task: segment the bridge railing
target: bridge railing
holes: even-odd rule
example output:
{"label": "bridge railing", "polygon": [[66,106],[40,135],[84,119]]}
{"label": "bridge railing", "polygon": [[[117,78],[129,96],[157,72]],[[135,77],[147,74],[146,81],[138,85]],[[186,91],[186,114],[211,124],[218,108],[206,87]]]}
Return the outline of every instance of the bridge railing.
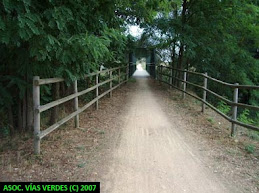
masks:
{"label": "bridge railing", "polygon": [[[85,110],[92,105],[95,104],[97,110],[99,105],[98,103],[101,98],[110,93],[110,98],[112,95],[112,91],[117,88],[122,84],[128,81],[129,68],[128,64],[124,66],[95,72],[86,75],[85,78],[95,76],[95,85],[82,91],[78,92],[77,79],[73,83],[73,89],[74,93],[70,95],[60,99],[51,102],[44,105],[40,105],[40,85],[52,84],[66,81],[62,78],[54,78],[42,79],[38,76],[34,76],[33,81],[33,92],[34,114],[34,150],[35,154],[40,154],[40,145],[41,139],[68,121],[73,118],[75,119],[75,127],[78,128],[79,126],[79,114]],[[54,107],[62,104],[73,99],[74,108],[74,112],[47,128],[41,131],[41,113],[50,109]],[[95,89],[95,98],[83,106],[84,107],[79,108],[78,101],[78,97],[86,94]],[[104,85],[109,83],[109,90],[108,90],[101,94],[99,94],[99,87]],[[99,82],[100,75],[105,73],[109,74],[109,79],[102,81],[104,82]],[[113,85],[113,80],[117,80],[115,79],[119,80],[117,85]],[[118,76],[113,76],[113,71],[117,71]]]}
{"label": "bridge railing", "polygon": [[[254,110],[259,112],[259,107],[251,105],[238,102],[238,97],[239,89],[252,89],[259,90],[259,86],[247,85],[240,85],[237,83],[233,84],[222,81],[209,76],[207,73],[202,73],[184,70],[180,70],[175,68],[159,65],[161,66],[157,66],[157,79],[161,82],[167,84],[183,93],[182,97],[185,98],[185,94],[189,95],[202,102],[202,112],[206,111],[205,110],[205,104],[227,120],[231,122],[231,136],[236,136],[236,125],[242,126],[252,130],[259,131],[259,127],[253,125],[247,124],[237,120],[237,111],[238,107],[241,107]],[[224,97],[209,89],[208,88],[208,80],[224,85],[232,89],[233,97],[232,101]],[[231,117],[226,115],[207,101],[207,93],[211,94],[217,98],[223,101],[231,107],[232,112]],[[203,97],[201,98],[187,91],[187,85],[190,85],[203,90]],[[193,74],[191,75],[202,77],[203,79],[203,85],[196,84],[187,80],[188,74]],[[182,73],[182,79],[173,75],[173,71],[178,73]],[[173,84],[174,80],[183,83],[178,86]],[[169,78],[169,81],[162,80],[164,75]],[[164,73],[164,69],[170,70],[170,74]]]}

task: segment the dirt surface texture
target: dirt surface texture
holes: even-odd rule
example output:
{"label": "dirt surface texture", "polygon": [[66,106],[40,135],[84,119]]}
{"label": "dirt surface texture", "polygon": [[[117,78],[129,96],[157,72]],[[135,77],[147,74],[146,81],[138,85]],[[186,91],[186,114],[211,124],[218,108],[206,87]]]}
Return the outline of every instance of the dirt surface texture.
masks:
{"label": "dirt surface texture", "polygon": [[222,179],[214,175],[214,173],[205,167],[201,157],[192,146],[181,134],[182,127],[185,123],[180,121],[177,111],[174,112],[173,119],[169,119],[158,102],[160,99],[153,94],[152,88],[147,82],[151,80],[142,76],[141,72],[136,71],[136,82],[134,91],[130,93],[129,99],[127,102],[129,107],[126,111],[122,120],[124,124],[121,129],[121,135],[109,161],[108,172],[100,177],[103,192],[114,193],[125,192],[123,193],[132,192],[165,192],[163,193],[172,192],[180,193],[182,192],[201,193],[216,192],[220,193],[227,192],[239,192],[235,188],[231,188],[226,185]]}

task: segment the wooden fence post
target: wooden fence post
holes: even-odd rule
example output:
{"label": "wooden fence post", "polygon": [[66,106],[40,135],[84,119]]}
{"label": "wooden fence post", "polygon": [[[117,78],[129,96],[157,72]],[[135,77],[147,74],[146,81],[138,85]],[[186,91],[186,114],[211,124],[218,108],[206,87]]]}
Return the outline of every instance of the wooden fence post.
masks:
{"label": "wooden fence post", "polygon": [[[113,82],[112,80],[110,82],[110,88],[111,92],[110,90],[110,95],[109,95],[111,99],[112,95],[112,89],[111,91]],[[112,79],[112,70],[109,72],[110,78],[111,79]]]}
{"label": "wooden fence post", "polygon": [[40,80],[39,76],[34,76],[33,79],[33,98],[34,116],[34,153],[36,154],[40,154],[40,138],[38,136],[40,133],[40,111],[39,113],[38,108],[40,105],[40,91],[39,80]]}
{"label": "wooden fence post", "polygon": [[[204,84],[203,97],[203,101],[206,101],[207,93],[208,92],[204,89],[207,89],[207,77],[208,73],[207,72],[203,74],[205,75],[204,79]],[[202,102],[202,111],[204,114],[205,110],[205,104],[206,103]]]}
{"label": "wooden fence post", "polygon": [[[96,85],[100,84],[99,83],[99,76],[100,75],[96,74]],[[99,95],[99,86],[97,86],[96,91],[96,97],[100,96]],[[99,106],[99,102],[98,104],[99,100],[97,98],[96,105],[96,110],[98,110]]]}
{"label": "wooden fence post", "polygon": [[[235,121],[237,120],[237,106],[234,104],[232,106],[232,120]],[[233,97],[233,102],[236,103],[238,103],[238,89],[239,88],[235,87]],[[231,136],[234,137],[236,136],[236,124],[232,122],[231,132]],[[237,83],[235,83],[235,85],[240,85]]]}
{"label": "wooden fence post", "polygon": [[183,78],[185,79],[182,79],[186,82],[183,82],[183,89],[185,92],[183,92],[182,97],[184,100],[186,96],[186,95],[185,91],[186,93],[186,87],[187,83],[186,85],[187,77],[187,72],[185,69],[184,73],[184,77]]}
{"label": "wooden fence post", "polygon": [[[79,128],[79,115],[78,113],[75,117],[75,128]],[[77,111],[78,109],[78,97],[75,97],[74,100],[74,110]],[[74,88],[74,94],[76,94],[78,92],[77,81],[76,79],[74,82],[74,86],[73,84]]]}

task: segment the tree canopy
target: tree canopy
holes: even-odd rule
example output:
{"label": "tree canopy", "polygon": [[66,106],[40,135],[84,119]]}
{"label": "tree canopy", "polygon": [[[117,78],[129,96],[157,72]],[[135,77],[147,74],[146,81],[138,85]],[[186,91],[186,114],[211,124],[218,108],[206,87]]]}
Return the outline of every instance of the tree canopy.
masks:
{"label": "tree canopy", "polygon": [[[155,18],[149,23],[143,23],[142,25],[145,29],[144,35],[148,41],[150,46],[159,48],[157,50],[169,50],[167,58],[169,58],[175,68],[186,69],[193,67],[200,72],[206,72],[210,75],[221,80],[232,83],[237,83],[249,85],[259,85],[259,63],[258,59],[259,51],[259,30],[258,26],[259,16],[259,10],[258,1],[245,1],[233,0],[235,1],[221,0],[217,1],[211,0],[184,0],[180,1],[169,1],[168,4],[169,9],[165,9],[159,12]],[[243,91],[242,94],[245,95],[242,99],[252,104],[258,104],[258,91]],[[229,91],[223,89],[218,91],[225,93]],[[218,85],[214,85],[216,90]]]}

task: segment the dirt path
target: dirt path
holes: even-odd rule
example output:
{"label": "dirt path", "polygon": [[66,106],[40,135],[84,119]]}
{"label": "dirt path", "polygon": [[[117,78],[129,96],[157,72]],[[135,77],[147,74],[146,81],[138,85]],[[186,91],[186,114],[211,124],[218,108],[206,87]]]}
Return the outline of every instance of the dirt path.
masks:
{"label": "dirt path", "polygon": [[148,83],[149,78],[137,78],[136,86],[126,101],[128,108],[123,116],[122,120],[124,123],[121,130],[121,136],[116,140],[116,145],[107,163],[107,171],[99,177],[102,185],[102,192],[112,193],[121,192],[139,192],[137,193],[146,192],[150,193],[161,192],[174,192],[179,193],[183,192],[200,193],[217,192],[221,193],[226,192],[239,192],[229,188],[224,182],[204,165],[202,159],[196,151],[181,134],[181,125],[176,111],[175,113],[174,120],[169,119],[159,103],[160,99],[156,97]]}

